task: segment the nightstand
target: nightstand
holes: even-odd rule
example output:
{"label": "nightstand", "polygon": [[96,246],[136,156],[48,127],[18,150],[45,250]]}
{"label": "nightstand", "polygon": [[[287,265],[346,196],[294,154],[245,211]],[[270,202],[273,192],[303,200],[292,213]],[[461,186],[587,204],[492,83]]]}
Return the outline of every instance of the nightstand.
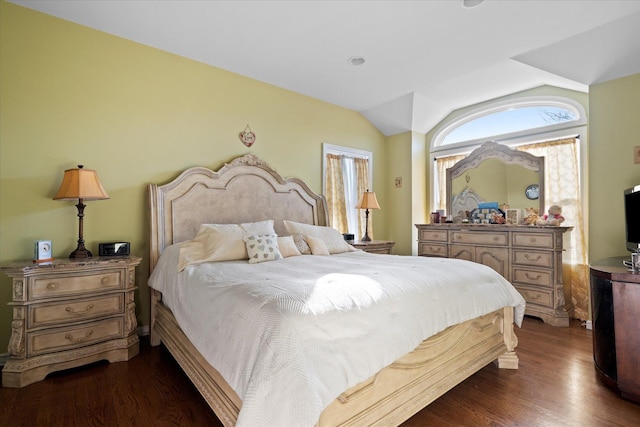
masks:
{"label": "nightstand", "polygon": [[135,332],[137,324],[134,296],[135,287],[135,269],[140,263],[141,257],[96,257],[81,259],[60,259],[47,264],[34,264],[30,261],[14,264],[0,269],[12,279],[12,300],[9,304],[13,309],[12,331],[8,348],[10,357],[5,364],[2,374],[2,387],[21,387],[44,379],[49,373],[104,360],[111,362],[126,361],[139,353],[139,340]]}
{"label": "nightstand", "polygon": [[374,240],[365,242],[361,241],[356,241],[350,244],[358,249],[364,250],[365,252],[383,254],[390,254],[392,248],[395,244],[395,241]]}

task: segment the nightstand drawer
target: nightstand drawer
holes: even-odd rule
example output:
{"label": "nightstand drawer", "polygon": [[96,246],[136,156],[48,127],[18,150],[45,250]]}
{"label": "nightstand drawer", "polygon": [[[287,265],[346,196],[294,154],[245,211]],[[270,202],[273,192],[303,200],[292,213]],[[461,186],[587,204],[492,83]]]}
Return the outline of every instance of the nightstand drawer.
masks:
{"label": "nightstand drawer", "polygon": [[521,294],[524,298],[527,304],[536,304],[542,306],[549,307],[553,306],[552,290],[538,289],[534,289],[515,285],[516,288]]}
{"label": "nightstand drawer", "polygon": [[519,264],[537,267],[542,267],[553,268],[553,254],[550,252],[540,252],[532,251],[521,249],[513,249],[513,264]]}
{"label": "nightstand drawer", "polygon": [[29,281],[29,290],[31,299],[38,299],[72,295],[120,289],[124,287],[125,280],[122,276],[124,271],[119,271],[112,269],[108,271],[89,274],[80,274],[76,273],[65,276],[61,274],[46,276],[35,277]]}
{"label": "nightstand drawer", "polygon": [[537,270],[514,267],[512,274],[512,281],[518,283],[535,285],[548,287],[552,287],[553,281],[552,271],[548,270]]}
{"label": "nightstand drawer", "polygon": [[103,297],[74,300],[69,300],[62,302],[37,304],[29,307],[28,328],[33,328],[58,324],[65,322],[71,322],[88,320],[111,315],[124,313],[124,294],[118,293],[119,294],[109,295]]}
{"label": "nightstand drawer", "polygon": [[60,351],[82,347],[113,339],[122,338],[124,335],[124,319],[122,316],[80,325],[74,327],[49,329],[35,332],[27,334],[28,346],[27,357],[37,356],[36,355]]}
{"label": "nightstand drawer", "polygon": [[486,233],[488,232],[472,232],[454,231],[452,234],[452,243],[459,244],[463,243],[468,244],[492,245],[507,246],[508,244],[508,233],[504,232]]}
{"label": "nightstand drawer", "polygon": [[419,245],[419,254],[426,256],[431,256],[448,257],[448,246],[445,244],[430,243],[420,242]]}
{"label": "nightstand drawer", "polygon": [[554,233],[537,233],[517,232],[513,232],[513,246],[523,246],[529,248],[543,248],[554,249]]}
{"label": "nightstand drawer", "polygon": [[425,229],[419,229],[419,240],[440,241],[446,242],[448,237],[448,233],[446,229],[439,230]]}

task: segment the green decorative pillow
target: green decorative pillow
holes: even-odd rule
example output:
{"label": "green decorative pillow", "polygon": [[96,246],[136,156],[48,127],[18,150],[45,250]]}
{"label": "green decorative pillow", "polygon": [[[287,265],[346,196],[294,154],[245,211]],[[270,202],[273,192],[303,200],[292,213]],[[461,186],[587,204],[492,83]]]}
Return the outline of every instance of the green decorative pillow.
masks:
{"label": "green decorative pillow", "polygon": [[270,234],[266,235],[253,235],[244,238],[249,259],[249,263],[259,263],[267,261],[277,260],[283,258],[278,247],[278,236],[275,234]]}

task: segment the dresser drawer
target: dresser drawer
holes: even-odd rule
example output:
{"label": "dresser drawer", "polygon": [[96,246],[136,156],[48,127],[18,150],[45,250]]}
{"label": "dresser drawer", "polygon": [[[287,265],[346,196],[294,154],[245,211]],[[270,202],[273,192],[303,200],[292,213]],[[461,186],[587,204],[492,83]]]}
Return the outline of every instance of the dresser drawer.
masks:
{"label": "dresser drawer", "polygon": [[543,289],[531,288],[515,285],[516,288],[521,294],[524,298],[527,304],[534,304],[547,307],[553,307],[553,294],[551,289]]}
{"label": "dresser drawer", "polygon": [[431,243],[419,242],[419,255],[427,256],[431,256],[448,257],[447,245],[445,244]]}
{"label": "dresser drawer", "polygon": [[549,287],[553,287],[553,275],[551,270],[537,270],[517,267],[513,267],[512,272],[512,281],[522,284],[528,284]]}
{"label": "dresser drawer", "polygon": [[121,316],[113,318],[80,325],[73,327],[49,329],[35,332],[27,333],[28,348],[27,353],[27,357],[37,356],[36,355],[83,347],[112,339],[124,338],[124,318]]}
{"label": "dresser drawer", "polygon": [[508,245],[508,232],[479,232],[457,231],[452,231],[452,243],[457,243],[487,245],[495,245],[504,246]]}
{"label": "dresser drawer", "polygon": [[530,248],[541,248],[554,249],[554,233],[542,233],[520,232],[514,232],[512,236],[513,240],[513,246],[518,246]]}
{"label": "dresser drawer", "polygon": [[66,275],[60,274],[48,276],[46,275],[30,278],[29,285],[30,299],[34,300],[38,299],[62,296],[79,295],[85,293],[93,293],[97,291],[104,291],[120,289],[124,288],[126,282],[124,276],[125,270],[116,270],[112,269],[104,272],[94,272],[87,274],[72,274]]}
{"label": "dresser drawer", "polygon": [[73,300],[69,300],[62,302],[36,304],[29,306],[28,328],[33,328],[58,324],[95,319],[99,317],[107,316],[124,313],[124,293],[120,293],[101,297]]}
{"label": "dresser drawer", "polygon": [[429,229],[419,229],[419,240],[438,241],[446,242],[448,237],[448,233],[446,229],[439,230]]}
{"label": "dresser drawer", "polygon": [[530,266],[553,268],[553,256],[552,252],[544,252],[532,251],[521,249],[515,249],[512,251],[513,255],[512,259],[514,264],[520,264]]}

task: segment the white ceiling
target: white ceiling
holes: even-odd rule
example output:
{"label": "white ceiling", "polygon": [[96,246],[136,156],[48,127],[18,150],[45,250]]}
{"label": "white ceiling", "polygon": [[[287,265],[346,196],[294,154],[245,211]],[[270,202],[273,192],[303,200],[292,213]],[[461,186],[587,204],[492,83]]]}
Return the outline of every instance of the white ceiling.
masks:
{"label": "white ceiling", "polygon": [[[315,98],[358,111],[386,135],[412,130],[425,133],[455,109],[545,84],[586,92],[589,85],[640,72],[640,0],[487,0],[475,8],[463,8],[462,0],[398,1],[93,1],[60,0],[54,1],[10,0],[14,3]],[[349,65],[348,58],[363,55],[367,62],[360,66]]]}

